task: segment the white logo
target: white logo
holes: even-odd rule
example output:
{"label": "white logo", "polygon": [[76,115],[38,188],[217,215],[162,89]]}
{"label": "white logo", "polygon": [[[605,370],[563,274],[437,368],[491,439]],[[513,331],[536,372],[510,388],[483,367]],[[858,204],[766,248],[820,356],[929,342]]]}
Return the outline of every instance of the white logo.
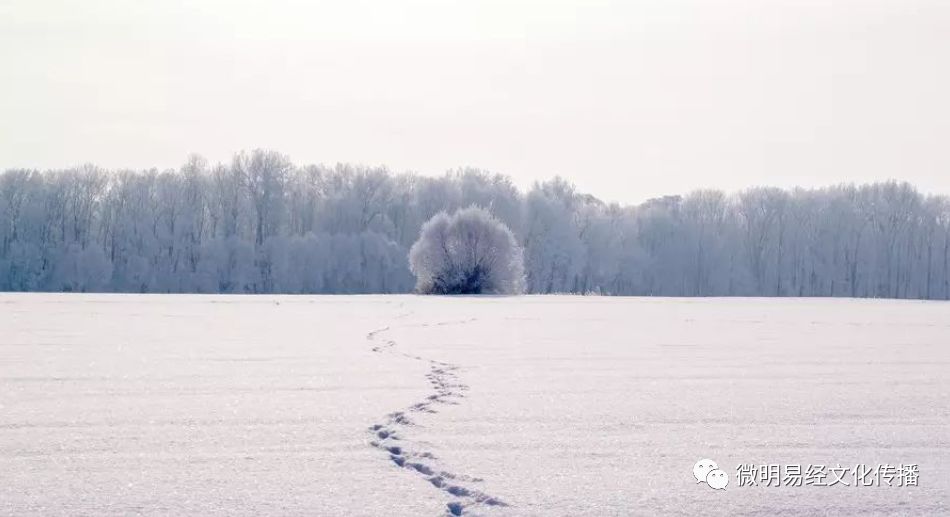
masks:
{"label": "white logo", "polygon": [[729,479],[728,474],[724,471],[719,469],[717,463],[710,459],[701,459],[694,464],[693,474],[698,483],[705,483],[712,488],[718,490],[722,490],[728,485]]}

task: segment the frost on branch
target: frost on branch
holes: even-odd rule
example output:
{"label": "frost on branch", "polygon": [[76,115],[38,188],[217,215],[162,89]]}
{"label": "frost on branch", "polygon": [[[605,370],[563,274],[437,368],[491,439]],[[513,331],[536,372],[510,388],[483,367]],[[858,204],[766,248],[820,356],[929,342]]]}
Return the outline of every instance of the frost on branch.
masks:
{"label": "frost on branch", "polygon": [[410,269],[417,278],[416,291],[426,294],[519,294],[524,292],[525,282],[523,253],[509,228],[484,209],[473,206],[456,212],[451,215],[441,211],[423,225],[419,239],[413,244],[409,254]]}

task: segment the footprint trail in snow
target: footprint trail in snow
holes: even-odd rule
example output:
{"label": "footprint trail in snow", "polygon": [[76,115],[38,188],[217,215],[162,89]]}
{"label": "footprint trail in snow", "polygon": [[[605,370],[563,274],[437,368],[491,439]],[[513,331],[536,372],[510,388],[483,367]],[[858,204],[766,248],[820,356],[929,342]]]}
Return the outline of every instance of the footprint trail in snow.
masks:
{"label": "footprint trail in snow", "polygon": [[[509,506],[504,502],[473,487],[483,480],[439,468],[436,456],[411,438],[408,431],[415,425],[410,417],[414,413],[437,413],[438,405],[458,405],[469,387],[461,382],[457,373],[460,367],[454,364],[434,360],[398,351],[396,341],[383,337],[392,328],[388,326],[367,333],[367,340],[374,344],[371,350],[376,353],[392,354],[429,364],[429,372],[425,375],[432,387],[432,394],[402,410],[388,414],[384,421],[373,425],[368,429],[372,436],[370,445],[386,453],[393,465],[422,477],[434,487],[452,496],[453,500],[446,505],[446,516],[462,516],[467,510],[480,507]],[[473,319],[416,325],[421,327],[440,326],[469,323]]]}

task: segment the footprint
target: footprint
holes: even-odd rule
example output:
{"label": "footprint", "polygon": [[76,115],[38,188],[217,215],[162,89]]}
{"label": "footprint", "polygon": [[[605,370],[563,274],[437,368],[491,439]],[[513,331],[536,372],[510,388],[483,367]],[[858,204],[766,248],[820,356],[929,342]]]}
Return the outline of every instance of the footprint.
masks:
{"label": "footprint", "polygon": [[[469,386],[460,382],[457,373],[459,366],[448,363],[396,351],[397,344],[396,340],[386,340],[384,345],[373,345],[372,352],[386,353],[428,363],[431,369],[425,376],[434,392],[426,396],[425,400],[411,405],[406,410],[393,412],[387,415],[387,424],[374,424],[368,428],[377,440],[370,441],[370,445],[385,451],[394,465],[400,468],[412,471],[423,477],[436,488],[460,500],[447,503],[447,515],[460,516],[468,505],[473,504],[488,506],[509,506],[500,499],[469,488],[460,483],[481,483],[481,478],[451,473],[445,470],[437,472],[430,464],[407,461],[407,458],[436,459],[432,452],[413,450],[427,446],[422,442],[402,439],[396,433],[397,429],[413,426],[412,421],[406,416],[406,412],[438,413],[430,406],[434,404],[461,405],[456,399],[464,399],[465,395],[460,392],[469,390]],[[376,341],[381,333],[391,330],[389,326],[367,333],[367,340]],[[475,321],[471,320],[441,322],[432,325],[439,326]],[[391,445],[394,440],[399,440],[401,445]],[[416,326],[430,326],[428,323]],[[445,480],[452,480],[452,485]]]}

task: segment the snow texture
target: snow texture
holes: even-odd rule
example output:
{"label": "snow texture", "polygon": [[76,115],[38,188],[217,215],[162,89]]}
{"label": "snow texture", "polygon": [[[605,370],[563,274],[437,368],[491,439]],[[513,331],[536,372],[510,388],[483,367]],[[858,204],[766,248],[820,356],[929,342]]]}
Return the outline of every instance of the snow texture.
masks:
{"label": "snow texture", "polygon": [[[950,305],[938,302],[826,299],[684,299],[547,296],[533,297],[77,295],[0,294],[0,515],[221,514],[561,516],[681,515],[937,515],[950,513],[950,349]],[[738,464],[920,464],[919,487],[738,487],[733,476]],[[708,456],[733,477],[726,490],[710,490],[693,480],[693,463]]]}

